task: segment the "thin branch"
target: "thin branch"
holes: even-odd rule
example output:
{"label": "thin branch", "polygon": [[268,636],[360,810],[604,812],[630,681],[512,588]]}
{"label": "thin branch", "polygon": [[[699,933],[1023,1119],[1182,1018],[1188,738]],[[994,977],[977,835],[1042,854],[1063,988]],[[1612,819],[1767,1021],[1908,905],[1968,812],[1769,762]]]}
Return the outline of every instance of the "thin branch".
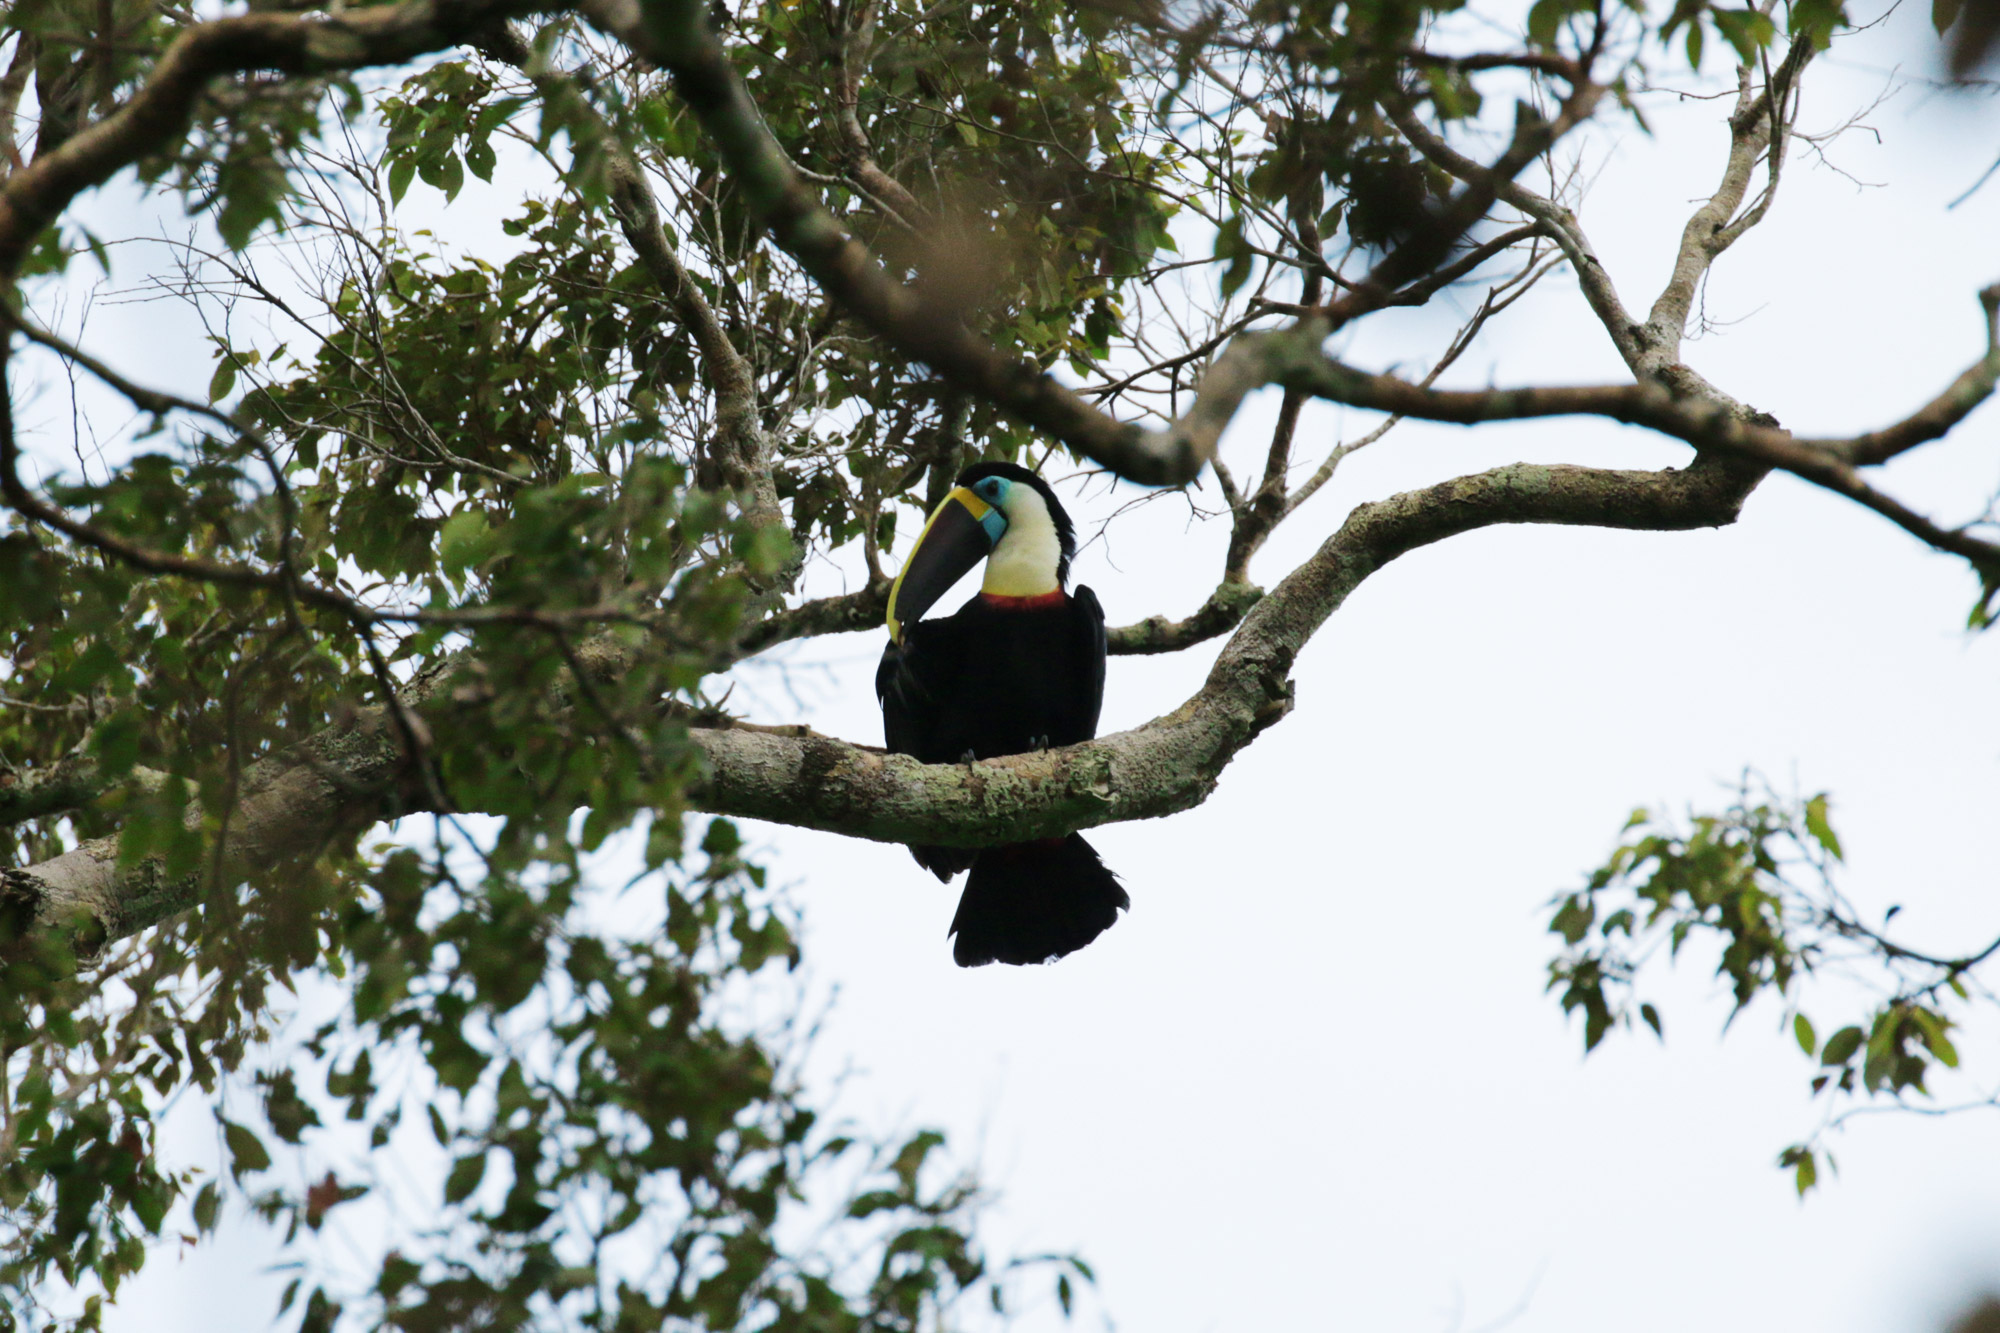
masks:
{"label": "thin branch", "polygon": [[1637,376],[1648,374],[1649,361],[1640,326],[1624,305],[1605,267],[1600,261],[1572,211],[1512,180],[1496,181],[1487,167],[1452,148],[1443,138],[1423,125],[1405,99],[1385,100],[1382,105],[1405,138],[1430,161],[1464,182],[1489,182],[1497,197],[1535,220],[1566,255],[1587,301],[1624,360]]}
{"label": "thin branch", "polygon": [[[1740,67],[1738,100],[1729,121],[1731,143],[1722,178],[1714,194],[1688,218],[1669,278],[1645,322],[1655,355],[1677,359],[1698,283],[1721,254],[1765,216],[1775,195],[1786,130],[1780,108],[1788,102],[1790,87],[1815,52],[1811,42],[1803,36],[1795,41],[1773,76],[1761,90],[1752,84],[1749,66]],[[1768,155],[1770,159],[1770,181],[1763,197],[1748,211],[1738,216],[1757,164]]]}
{"label": "thin branch", "polygon": [[[1486,216],[1496,201],[1506,201],[1517,176],[1591,115],[1607,89],[1589,80],[1587,67],[1580,81],[1562,101],[1553,119],[1545,120],[1524,103],[1517,105],[1516,121],[1508,145],[1491,164],[1479,164],[1454,153],[1467,170],[1453,172],[1465,186],[1446,203],[1440,218],[1386,255],[1353,289],[1327,307],[1326,315],[1334,328],[1393,302],[1397,291],[1426,277],[1445,261],[1452,247]],[[1421,127],[1399,94],[1384,103],[1396,123],[1405,134]]]}
{"label": "thin branch", "polygon": [[794,639],[836,633],[881,629],[884,625],[890,582],[884,579],[854,592],[814,600],[780,611],[749,627],[738,640],[728,657],[730,661],[740,660]]}
{"label": "thin branch", "polygon": [[1107,630],[1108,650],[1111,655],[1147,655],[1177,652],[1232,631],[1264,595],[1264,590],[1249,583],[1224,579],[1196,611],[1179,621],[1156,615],[1136,623]]}

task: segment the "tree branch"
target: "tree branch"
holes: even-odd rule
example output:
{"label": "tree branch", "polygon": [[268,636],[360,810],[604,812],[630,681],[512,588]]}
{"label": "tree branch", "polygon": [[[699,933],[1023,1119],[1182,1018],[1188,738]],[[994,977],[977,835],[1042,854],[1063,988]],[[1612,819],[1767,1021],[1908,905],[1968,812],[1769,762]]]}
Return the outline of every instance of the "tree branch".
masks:
{"label": "tree branch", "polygon": [[929,222],[929,212],[903,185],[879,166],[858,114],[860,84],[873,48],[878,6],[874,0],[861,0],[858,13],[849,15],[845,29],[835,35],[840,43],[839,75],[835,91],[837,120],[850,173],[861,187],[912,226]]}
{"label": "tree branch", "polygon": [[593,121],[604,149],[610,201],[625,237],[661,295],[690,334],[701,357],[705,383],[716,399],[716,431],[699,453],[697,481],[706,488],[739,492],[747,498],[746,517],[758,525],[784,522],[772,470],[773,445],[762,425],[755,374],[669,243],[656,200],[638,160],[573,76],[542,67],[532,49],[504,24],[480,38],[480,50],[526,74],[546,100],[560,96],[569,107]]}
{"label": "tree branch", "polygon": [[890,581],[884,580],[854,592],[814,600],[778,612],[750,626],[735,645],[732,660],[740,660],[790,640],[827,634],[880,629],[884,627]]}
{"label": "tree branch", "polygon": [[1113,655],[1148,655],[1176,652],[1232,631],[1264,595],[1264,590],[1254,585],[1225,578],[1195,612],[1178,621],[1159,615],[1108,631],[1108,652]]}
{"label": "tree branch", "polygon": [[[96,758],[80,746],[47,767],[22,771],[0,772],[0,828],[84,808],[99,798],[117,784],[105,777]],[[135,768],[130,774],[143,788],[158,789],[165,776],[149,769]]]}
{"label": "tree branch", "polygon": [[[1677,361],[1696,287],[1717,258],[1765,215],[1775,194],[1785,133],[1781,106],[1788,101],[1790,87],[1815,52],[1810,39],[1796,39],[1778,69],[1761,89],[1752,83],[1750,67],[1740,67],[1738,101],[1729,121],[1731,146],[1717,192],[1688,218],[1669,279],[1653,306],[1645,326],[1658,354]],[[1770,154],[1770,187],[1750,212],[1738,217],[1757,163]]]}
{"label": "tree branch", "polygon": [[[1852,437],[1802,440],[1721,396],[1691,396],[1652,380],[1622,386],[1495,389],[1468,391],[1438,390],[1351,368],[1295,339],[1270,343],[1268,369],[1276,382],[1333,401],[1401,416],[1463,425],[1564,415],[1592,415],[1649,428],[1704,449],[1723,451],[1762,466],[1779,468],[1852,499],[1880,513],[1936,549],[1965,557],[1989,580],[2000,579],[2000,544],[1942,527],[1868,485],[1854,470],[1850,457],[1893,454],[1944,434],[1993,394],[2000,381],[2000,343],[1993,346],[1944,393],[1906,419],[1882,430]],[[2000,304],[2000,294],[1989,288],[1981,301]]]}
{"label": "tree branch", "polygon": [[212,79],[228,73],[262,69],[305,75],[394,63],[461,42],[500,19],[551,7],[542,0],[407,0],[397,5],[300,16],[260,12],[199,23],[184,29],[158,61],[143,87],[117,110],[65,140],[59,148],[38,154],[32,164],[12,174],[0,189],[0,274],[15,274],[33,242],[80,192],[108,181],[121,168],[165,148],[184,133],[197,99]]}
{"label": "tree branch", "polygon": [[2000,369],[2000,283],[1994,283],[1978,293],[1987,321],[1988,355],[1968,369],[1932,401],[1902,421],[1878,431],[1863,433],[1831,447],[1847,462],[1857,466],[1880,464],[1920,445],[1942,437],[1993,394]]}
{"label": "tree branch", "polygon": [[581,8],[593,24],[674,75],[677,89],[713,141],[751,210],[829,295],[898,351],[933,368],[943,378],[1066,444],[1117,474],[1144,485],[1180,485],[1194,478],[1209,459],[1244,395],[1259,385],[1227,351],[1203,378],[1196,403],[1184,417],[1159,431],[1117,421],[1030,364],[1002,354],[964,326],[954,311],[935,308],[883,271],[879,263],[818,201],[770,135],[705,20],[703,7],[689,0],[587,0]]}
{"label": "tree branch", "polygon": [[[1235,754],[1292,707],[1291,665],[1309,638],[1367,577],[1410,550],[1497,523],[1562,523],[1658,531],[1732,523],[1763,470],[1710,454],[1685,471],[1643,472],[1517,464],[1359,506],[1320,550],[1250,609],[1198,693],[1176,710],[1141,727],[1077,746],[963,765],[932,765],[823,737],[734,727],[692,730],[706,769],[689,793],[692,808],[832,831],[878,841],[981,845],[1055,835],[1100,824],[1172,814],[1204,801]],[[248,770],[214,863],[226,878],[268,884],[290,858],[315,855],[382,819],[426,810],[433,797],[404,752],[393,723],[379,707]],[[197,903],[200,876],[167,882],[155,860],[121,867],[115,835],[26,869],[0,872],[0,893],[39,939],[59,931],[82,957]],[[479,690],[455,688],[457,678],[439,669],[411,685],[401,700],[433,729],[480,726]],[[630,662],[629,651],[607,638],[577,647],[584,671],[614,674]]]}
{"label": "tree branch", "polygon": [[1532,218],[1566,255],[1588,302],[1625,362],[1638,377],[1647,375],[1647,357],[1639,326],[1624,305],[1608,273],[1596,254],[1572,211],[1512,180],[1496,180],[1488,167],[1458,152],[1417,118],[1406,99],[1386,100],[1381,104],[1399,131],[1423,156],[1462,181],[1489,181],[1497,198]]}

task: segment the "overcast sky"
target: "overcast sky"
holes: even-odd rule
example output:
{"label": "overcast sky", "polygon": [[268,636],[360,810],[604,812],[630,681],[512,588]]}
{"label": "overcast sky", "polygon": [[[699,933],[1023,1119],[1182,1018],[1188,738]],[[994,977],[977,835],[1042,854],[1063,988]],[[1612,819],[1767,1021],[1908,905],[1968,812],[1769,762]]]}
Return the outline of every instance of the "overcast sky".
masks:
{"label": "overcast sky", "polygon": [[[840,1109],[876,1126],[941,1126],[999,1194],[987,1233],[995,1251],[1080,1250],[1098,1269],[1103,1310],[1127,1333],[1302,1328],[1432,1333],[1506,1325],[1552,1333],[1778,1327],[1846,1333],[1922,1330],[2000,1273],[2000,1114],[1865,1119],[1834,1139],[1840,1175],[1802,1204],[1773,1158],[1817,1123],[1805,1062],[1766,1003],[1718,1035],[1727,1008],[1704,955],[1648,979],[1665,1012],[1667,1044],[1619,1033],[1586,1062],[1577,1030],[1545,994],[1547,900],[1601,860],[1633,805],[1718,807],[1746,765],[1803,792],[1829,789],[1850,855],[1849,894],[1923,944],[1950,950],[2000,933],[1992,842],[2000,800],[2000,637],[1963,634],[1972,580],[1871,514],[1780,476],[1759,489],[1734,528],[1686,535],[1501,528],[1409,555],[1367,582],[1300,658],[1297,711],[1239,756],[1201,809],[1088,834],[1131,891],[1133,911],[1092,947],[1050,968],[957,970],[944,935],[956,899],[896,848],[755,825],[774,872],[804,907],[813,993],[836,995],[817,1058],[822,1076],[848,1071]],[[1804,125],[1830,127],[1889,88],[1895,96],[1817,160],[1799,153],[1772,216],[1716,266],[1705,311],[1726,326],[1685,353],[1716,385],[1806,433],[1846,433],[1903,416],[1982,351],[1977,288],[2000,277],[2000,182],[1947,212],[2000,148],[2000,108],[1890,79],[1895,65],[1930,74],[1923,15],[1912,9],[1810,74]],[[1600,422],[1479,429],[1406,426],[1350,462],[1258,560],[1257,578],[1273,583],[1364,500],[1517,459],[1651,466],[1685,462],[1686,449]],[[1584,142],[1593,183],[1581,217],[1629,305],[1650,304],[1688,210],[1720,172],[1720,106],[1695,103],[1655,114],[1656,138],[1602,132]],[[1115,623],[1191,610],[1215,580],[1225,535],[1168,498],[1121,520],[1076,563]],[[1615,381],[1622,369],[1565,274],[1514,310],[1453,373],[1460,385]],[[266,1251],[241,1239],[182,1264],[162,1256],[131,1289],[114,1329],[262,1329],[283,1275],[257,1275]],[[1893,466],[1884,484],[1943,518],[1971,517],[2000,482],[2000,412],[1989,407],[1954,436]],[[880,740],[870,683],[879,634],[806,644],[784,660],[815,727],[860,741]],[[1213,659],[1212,649],[1110,664],[1104,730],[1141,725],[1188,697]],[[1372,368],[1425,364],[1441,340],[1442,313],[1373,319],[1343,354]],[[93,344],[129,366],[170,365],[150,309],[100,313]],[[1369,418],[1319,406],[1301,426],[1302,456],[1367,428]],[[1978,1095],[2000,1084],[2000,1043],[1991,1024],[1959,1042]],[[1098,483],[1063,493],[1087,533],[1134,492]],[[1259,457],[1273,402],[1250,406],[1225,447]],[[1824,1033],[1859,1012],[1855,995],[1833,991],[1805,1003]],[[777,718],[792,706],[774,671],[751,668],[744,687]]]}

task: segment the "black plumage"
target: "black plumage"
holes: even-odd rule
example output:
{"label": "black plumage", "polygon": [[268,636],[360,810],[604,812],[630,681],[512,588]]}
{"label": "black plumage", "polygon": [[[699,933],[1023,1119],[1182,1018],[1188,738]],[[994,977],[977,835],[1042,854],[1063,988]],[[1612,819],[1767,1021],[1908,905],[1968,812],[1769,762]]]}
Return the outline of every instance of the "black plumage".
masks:
{"label": "black plumage", "polygon": [[[1011,598],[981,592],[950,617],[912,622],[885,649],[876,680],[889,750],[932,763],[962,762],[1072,744],[1095,737],[1105,681],[1106,640],[1102,607],[1088,586],[1067,593],[1061,588],[1074,547],[1073,529],[1053,494],[1038,476],[1012,465],[988,463],[967,470],[958,483],[968,488],[991,476],[1034,488],[1054,521],[1061,548],[1053,592]],[[1017,964],[1049,961],[1083,947],[1112,924],[1130,899],[1084,838],[1075,835],[981,849],[913,845],[915,858],[945,882],[963,869],[971,872],[951,928],[956,962],[967,967],[995,961]]]}

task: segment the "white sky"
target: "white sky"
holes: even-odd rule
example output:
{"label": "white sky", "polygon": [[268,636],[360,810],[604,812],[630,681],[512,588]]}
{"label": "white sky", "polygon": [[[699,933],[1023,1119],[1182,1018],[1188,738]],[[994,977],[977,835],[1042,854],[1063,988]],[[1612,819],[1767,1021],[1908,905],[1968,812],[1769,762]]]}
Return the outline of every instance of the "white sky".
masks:
{"label": "white sky", "polygon": [[[1601,859],[1633,804],[1719,806],[1744,765],[1834,799],[1860,905],[1905,904],[1897,925],[1916,942],[1949,949],[2000,933],[1991,842],[2000,801],[2000,636],[1965,637],[1970,577],[1862,510],[1779,476],[1758,491],[1735,528],[1689,535],[1504,528],[1409,555],[1368,582],[1301,657],[1296,712],[1239,757],[1200,810],[1088,834],[1130,888],[1134,910],[1094,946],[1050,968],[957,970],[944,937],[955,899],[896,848],[758,825],[774,870],[805,907],[814,985],[839,992],[819,1051],[823,1073],[851,1070],[841,1109],[875,1125],[942,1126],[1000,1195],[988,1232],[996,1252],[1078,1248],[1098,1269],[1103,1308],[1122,1329],[1162,1333],[1288,1328],[1434,1333],[1493,1325],[1558,1333],[1772,1327],[1872,1333],[1928,1328],[1981,1283],[2000,1283],[2000,1114],[1868,1119],[1834,1140],[1841,1174],[1802,1205],[1772,1160],[1816,1122],[1807,1065],[1767,1004],[1717,1036],[1726,1007],[1703,956],[1651,978],[1670,1040],[1617,1035],[1585,1062],[1578,1032],[1544,993],[1547,900]],[[1706,309],[1736,324],[1688,347],[1687,360],[1717,384],[1805,433],[1846,433],[1904,415],[1983,349],[1975,289],[2000,277],[2000,183],[1946,212],[2000,148],[1996,104],[1904,91],[1828,152],[1848,177],[1798,156],[1771,218],[1716,266]],[[1324,538],[1352,503],[1520,458],[1642,466],[1685,462],[1687,450],[1600,422],[1479,429],[1407,426],[1353,460],[1258,560],[1267,585]],[[1657,138],[1599,136],[1583,222],[1630,306],[1649,305],[1687,211],[1720,172],[1719,106],[1694,104],[1655,118]],[[1115,622],[1190,610],[1213,583],[1225,534],[1165,500],[1127,518],[1077,562]],[[118,1330],[263,1329],[284,1275],[259,1274],[265,1249],[241,1238],[184,1263],[157,1258],[108,1324]],[[1460,364],[1458,384],[1607,382],[1621,369],[1566,276],[1548,282]],[[1950,519],[1969,517],[2000,482],[1992,408],[1885,474],[1891,490]],[[1810,74],[1805,124],[1823,127],[1871,100],[1898,62],[1928,74],[1923,16],[1912,9]],[[879,639],[856,634],[795,652],[815,727],[862,741],[880,738],[870,681]],[[1213,660],[1211,649],[1111,663],[1104,729],[1135,726],[1184,700]],[[162,349],[146,311],[100,311],[92,343],[130,368],[190,361],[188,388],[207,380],[201,348]],[[1422,361],[1440,342],[1436,315],[1372,321],[1346,354],[1371,368]],[[2000,1045],[1990,1024],[1959,1043],[1981,1093],[2000,1084]],[[1302,456],[1367,422],[1322,406],[1301,427]],[[1260,458],[1269,398],[1253,403],[1226,447]],[[1860,1011],[1850,994],[1805,1001],[1823,1035]],[[1086,532],[1121,501],[1098,485],[1070,504]]]}

